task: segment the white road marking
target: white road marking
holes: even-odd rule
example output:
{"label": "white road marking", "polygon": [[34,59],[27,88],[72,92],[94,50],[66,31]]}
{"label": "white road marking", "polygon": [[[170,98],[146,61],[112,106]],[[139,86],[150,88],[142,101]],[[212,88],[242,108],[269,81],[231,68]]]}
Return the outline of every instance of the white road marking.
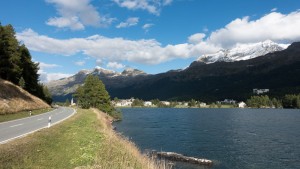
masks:
{"label": "white road marking", "polygon": [[[1,142],[0,143],[0,144],[4,144],[12,140],[23,137],[29,134],[33,133],[42,129],[47,128],[47,126],[43,127],[42,127],[33,131],[20,135],[9,139],[5,140]],[[76,111],[73,107],[73,111],[72,114],[65,118],[59,121],[52,124],[53,125],[57,124],[63,121],[72,116],[76,113]]]}
{"label": "white road marking", "polygon": [[23,125],[23,123],[22,123],[20,124],[19,124],[11,126],[9,127],[15,127]]}
{"label": "white road marking", "polygon": [[40,121],[38,120],[43,120],[43,118],[40,118],[36,120]]}

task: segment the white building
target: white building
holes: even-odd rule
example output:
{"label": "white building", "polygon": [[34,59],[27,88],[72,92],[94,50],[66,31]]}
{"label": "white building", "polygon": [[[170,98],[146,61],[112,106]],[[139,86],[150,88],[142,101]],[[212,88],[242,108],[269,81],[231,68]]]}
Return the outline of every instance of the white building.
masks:
{"label": "white building", "polygon": [[234,104],[237,102],[235,100],[231,99],[226,99],[223,101],[217,101],[217,103],[222,104]]}
{"label": "white building", "polygon": [[201,102],[199,105],[201,107],[206,107],[207,106],[206,103]]}
{"label": "white building", "polygon": [[267,93],[271,90],[267,89],[253,89],[253,93],[256,94],[260,94]]}
{"label": "white building", "polygon": [[167,106],[170,106],[170,102],[166,101],[161,101],[161,103]]}
{"label": "white building", "polygon": [[71,106],[75,106],[76,104],[73,99],[72,97],[71,102],[70,106],[71,104]]}
{"label": "white building", "polygon": [[131,99],[127,99],[129,100],[122,100],[115,102],[113,102],[113,106],[114,105],[118,107],[130,107],[132,104],[133,100]]}
{"label": "white building", "polygon": [[244,102],[239,102],[238,105],[239,108],[245,108],[246,107],[246,103]]}
{"label": "white building", "polygon": [[144,104],[144,106],[148,107],[152,106],[152,102],[149,101],[145,101]]}

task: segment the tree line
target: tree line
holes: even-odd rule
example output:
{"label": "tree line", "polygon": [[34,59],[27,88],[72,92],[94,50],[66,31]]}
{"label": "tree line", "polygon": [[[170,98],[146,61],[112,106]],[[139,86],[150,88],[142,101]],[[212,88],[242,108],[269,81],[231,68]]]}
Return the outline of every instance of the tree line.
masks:
{"label": "tree line", "polygon": [[32,61],[31,55],[29,51],[24,44],[20,43],[16,38],[15,33],[13,26],[9,24],[10,25],[2,26],[0,22],[0,78],[10,81],[15,84],[18,85],[30,93],[42,99],[51,105],[52,99],[50,93],[45,85],[39,82],[39,76],[38,72],[39,68],[39,64]]}
{"label": "tree line", "polygon": [[249,99],[246,102],[248,107],[259,108],[273,107],[276,108],[300,108],[300,94],[297,95],[293,94],[288,94],[290,95],[285,95],[282,99],[282,100],[274,98],[268,98],[270,97],[266,95],[258,96],[253,96]]}

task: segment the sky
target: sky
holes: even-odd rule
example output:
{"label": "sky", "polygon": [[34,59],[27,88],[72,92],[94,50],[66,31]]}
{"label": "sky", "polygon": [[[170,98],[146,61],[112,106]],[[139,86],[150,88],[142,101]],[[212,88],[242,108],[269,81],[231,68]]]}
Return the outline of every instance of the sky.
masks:
{"label": "sky", "polygon": [[187,67],[198,58],[205,54],[215,53],[221,49],[229,49],[238,44],[256,43],[267,40],[271,40],[275,42],[289,44],[296,41],[300,41],[300,0],[193,0],[32,0],[28,1],[20,0],[1,0],[0,5],[0,21],[2,25],[10,24],[14,26],[17,39],[28,47],[34,61],[39,62],[40,68],[39,72],[41,81],[45,83],[54,80],[70,76],[83,69],[93,70],[96,66],[120,72],[127,68],[135,68],[150,74],[155,74],[165,72],[169,70],[183,69]]}

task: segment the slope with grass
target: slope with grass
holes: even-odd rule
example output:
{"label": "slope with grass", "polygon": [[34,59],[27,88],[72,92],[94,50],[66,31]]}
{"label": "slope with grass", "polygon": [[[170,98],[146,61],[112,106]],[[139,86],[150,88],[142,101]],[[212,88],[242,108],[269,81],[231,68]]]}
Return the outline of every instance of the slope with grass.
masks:
{"label": "slope with grass", "polygon": [[0,79],[0,115],[3,114],[9,114],[16,113],[21,111],[32,110],[50,108],[50,106],[46,103],[40,99],[32,95],[23,89],[6,80]]}
{"label": "slope with grass", "polygon": [[93,168],[108,169],[106,168],[116,169],[133,168],[138,169],[148,168],[146,169],[163,168],[164,167],[149,159],[142,155],[134,145],[134,144],[117,134],[113,131],[110,123],[112,119],[105,114],[96,110],[87,110],[79,109],[75,115],[63,123],[59,124],[48,129],[44,129],[39,132],[33,134],[21,139],[16,140],[0,146],[0,168],[56,168],[62,168],[66,169],[77,168],[83,169],[88,168]]}

